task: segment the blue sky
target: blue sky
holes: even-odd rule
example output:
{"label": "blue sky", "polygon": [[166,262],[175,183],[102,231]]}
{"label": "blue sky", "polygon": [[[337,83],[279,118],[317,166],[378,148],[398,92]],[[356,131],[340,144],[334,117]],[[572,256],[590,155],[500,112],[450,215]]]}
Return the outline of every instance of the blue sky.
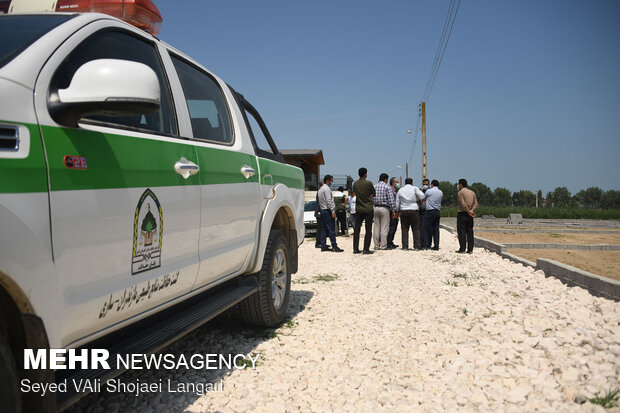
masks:
{"label": "blue sky", "polygon": [[[247,97],[261,113],[280,149],[322,148],[326,162],[320,173],[357,175],[358,167],[366,166],[373,182],[382,171],[400,177],[406,162],[416,184],[421,180],[421,137],[406,132],[416,126],[418,107],[425,89],[450,4],[450,0],[336,1],[316,0],[312,2],[282,1],[155,0],[164,18],[160,38],[194,58]],[[594,185],[606,189],[620,189],[620,4],[615,0],[557,0],[481,1],[463,0],[433,89],[427,102],[427,137],[428,171],[431,179],[455,181],[464,176],[471,183],[480,181],[491,187],[550,191],[564,185],[573,193]]]}

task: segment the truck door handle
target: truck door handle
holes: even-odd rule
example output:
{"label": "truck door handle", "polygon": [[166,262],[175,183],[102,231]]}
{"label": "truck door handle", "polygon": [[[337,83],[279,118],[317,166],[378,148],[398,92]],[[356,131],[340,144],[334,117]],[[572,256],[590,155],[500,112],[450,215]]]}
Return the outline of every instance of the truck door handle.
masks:
{"label": "truck door handle", "polygon": [[248,179],[254,175],[256,171],[251,167],[247,165],[245,165],[241,168],[241,172],[243,176],[247,179]]}
{"label": "truck door handle", "polygon": [[176,162],[174,166],[175,172],[182,176],[185,179],[192,175],[194,175],[199,172],[199,166],[193,162],[189,161],[183,156],[179,161]]}

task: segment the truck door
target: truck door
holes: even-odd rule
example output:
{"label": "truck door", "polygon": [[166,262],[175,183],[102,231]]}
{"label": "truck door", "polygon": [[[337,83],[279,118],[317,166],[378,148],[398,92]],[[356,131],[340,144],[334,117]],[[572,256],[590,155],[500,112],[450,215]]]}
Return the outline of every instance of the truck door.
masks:
{"label": "truck door", "polygon": [[[106,30],[96,31],[97,23],[93,23],[63,44],[50,59],[39,77],[35,99],[48,161],[53,248],[62,300],[58,314],[62,314],[62,331],[63,345],[156,307],[191,290],[198,268],[198,243],[200,212],[200,189],[197,176],[181,176],[178,163],[197,165],[197,155],[193,143],[178,138],[178,129],[167,79],[156,46],[146,38],[130,31],[110,30],[108,21]],[[53,121],[48,113],[47,96],[68,86],[76,70],[84,63],[96,59],[116,59],[137,61],[151,67],[158,76],[161,90],[161,106],[159,112],[149,115],[125,116],[93,116],[83,120],[77,128],[62,127]]]}
{"label": "truck door", "polygon": [[229,276],[243,271],[256,245],[256,230],[260,213],[261,198],[259,192],[257,160],[253,153],[248,139],[237,132],[235,136],[233,115],[222,88],[216,79],[203,70],[178,56],[172,55],[172,60],[179,78],[187,105],[200,168],[201,205],[199,255],[201,262],[195,288],[199,288]]}

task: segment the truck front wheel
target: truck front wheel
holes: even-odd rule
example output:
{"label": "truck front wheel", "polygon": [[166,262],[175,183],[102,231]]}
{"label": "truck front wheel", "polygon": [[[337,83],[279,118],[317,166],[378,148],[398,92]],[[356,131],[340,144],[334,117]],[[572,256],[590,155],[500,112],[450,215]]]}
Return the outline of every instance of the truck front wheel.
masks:
{"label": "truck front wheel", "polygon": [[244,321],[253,325],[265,327],[274,327],[278,325],[286,318],[290,296],[291,275],[290,270],[288,241],[278,230],[271,230],[269,237],[261,269],[258,275],[258,291],[243,301],[240,305],[241,314]]}
{"label": "truck front wheel", "polygon": [[21,400],[18,385],[18,375],[14,357],[8,342],[2,332],[0,330],[0,413],[9,412],[21,412]]}

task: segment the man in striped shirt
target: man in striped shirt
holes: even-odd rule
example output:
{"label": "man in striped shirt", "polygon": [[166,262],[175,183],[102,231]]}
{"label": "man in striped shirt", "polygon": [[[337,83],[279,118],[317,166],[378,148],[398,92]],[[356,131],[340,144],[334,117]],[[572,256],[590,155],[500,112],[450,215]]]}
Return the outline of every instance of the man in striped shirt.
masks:
{"label": "man in striped shirt", "polygon": [[389,177],[386,173],[382,173],[379,178],[379,182],[375,186],[376,195],[374,198],[374,228],[373,233],[374,249],[386,250],[388,247],[388,241],[387,241],[391,216],[396,217],[396,210],[394,194],[387,182]]}

